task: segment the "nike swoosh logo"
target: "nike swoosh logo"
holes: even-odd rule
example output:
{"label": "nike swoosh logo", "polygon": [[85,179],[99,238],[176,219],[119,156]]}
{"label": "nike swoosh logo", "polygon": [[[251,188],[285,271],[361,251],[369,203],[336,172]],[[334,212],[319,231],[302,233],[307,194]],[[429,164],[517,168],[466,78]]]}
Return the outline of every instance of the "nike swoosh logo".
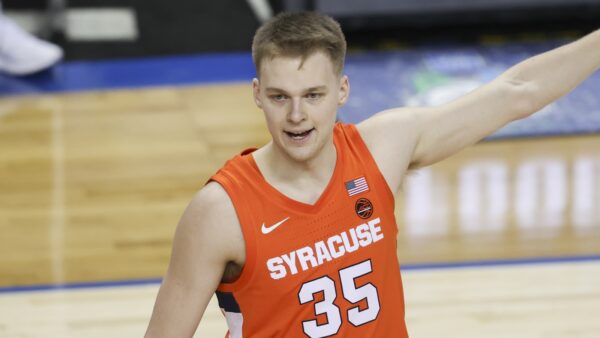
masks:
{"label": "nike swoosh logo", "polygon": [[276,223],[269,227],[266,227],[264,223],[263,222],[262,227],[261,229],[263,234],[267,234],[273,231],[274,230],[289,219],[291,217],[288,217]]}

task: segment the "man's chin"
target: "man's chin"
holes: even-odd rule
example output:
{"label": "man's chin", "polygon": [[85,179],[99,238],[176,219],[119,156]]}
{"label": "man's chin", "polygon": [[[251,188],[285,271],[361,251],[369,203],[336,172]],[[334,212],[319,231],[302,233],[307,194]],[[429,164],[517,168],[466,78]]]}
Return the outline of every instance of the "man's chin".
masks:
{"label": "man's chin", "polygon": [[296,162],[305,162],[313,158],[315,154],[313,147],[309,146],[303,146],[301,147],[287,147],[285,150],[286,155],[292,160]]}

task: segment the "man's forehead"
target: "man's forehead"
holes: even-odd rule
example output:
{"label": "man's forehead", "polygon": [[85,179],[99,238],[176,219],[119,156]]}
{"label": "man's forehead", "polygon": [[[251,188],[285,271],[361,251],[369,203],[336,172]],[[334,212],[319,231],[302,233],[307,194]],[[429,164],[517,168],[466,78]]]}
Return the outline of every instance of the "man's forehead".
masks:
{"label": "man's forehead", "polygon": [[329,71],[334,74],[335,74],[333,62],[331,60],[326,54],[320,51],[317,51],[305,57],[299,55],[297,56],[276,55],[271,57],[264,58],[260,64],[260,73],[261,75],[266,72],[279,72],[292,73],[306,71],[317,71],[320,73],[324,71]]}

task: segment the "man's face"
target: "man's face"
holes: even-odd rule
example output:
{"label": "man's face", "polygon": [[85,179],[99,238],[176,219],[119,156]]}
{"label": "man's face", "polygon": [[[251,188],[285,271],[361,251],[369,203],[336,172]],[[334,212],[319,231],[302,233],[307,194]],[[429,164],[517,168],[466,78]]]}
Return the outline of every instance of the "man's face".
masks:
{"label": "man's face", "polygon": [[316,52],[304,60],[301,68],[301,57],[278,57],[263,60],[260,72],[260,80],[254,78],[253,87],[255,103],[264,111],[268,128],[273,138],[274,146],[281,150],[295,161],[305,161],[316,157],[327,143],[332,145],[332,135],[338,107],[346,102],[349,91],[348,80],[346,76],[341,77],[335,73],[333,65],[327,55],[321,52]]}

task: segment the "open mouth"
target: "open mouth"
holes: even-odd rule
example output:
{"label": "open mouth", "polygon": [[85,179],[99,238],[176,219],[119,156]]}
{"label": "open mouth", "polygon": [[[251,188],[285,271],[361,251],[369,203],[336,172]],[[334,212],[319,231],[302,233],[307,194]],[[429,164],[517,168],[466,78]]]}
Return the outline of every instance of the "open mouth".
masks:
{"label": "open mouth", "polygon": [[285,132],[288,136],[294,140],[302,140],[306,138],[314,129],[314,128],[301,132],[293,132],[285,131]]}

